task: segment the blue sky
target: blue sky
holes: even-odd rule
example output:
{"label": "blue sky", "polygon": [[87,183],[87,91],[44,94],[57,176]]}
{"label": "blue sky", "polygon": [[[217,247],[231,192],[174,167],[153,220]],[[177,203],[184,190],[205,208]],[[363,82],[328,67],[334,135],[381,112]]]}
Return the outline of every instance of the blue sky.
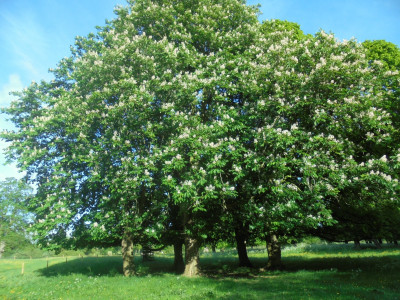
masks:
{"label": "blue sky", "polygon": [[[8,106],[12,98],[8,93],[12,90],[20,90],[26,86],[32,81],[48,80],[52,78],[47,69],[55,67],[60,59],[70,54],[69,50],[74,41],[75,36],[83,36],[95,31],[95,26],[105,24],[105,20],[114,18],[113,8],[119,4],[126,5],[124,0],[0,0],[0,106]],[[313,34],[321,29],[325,31],[334,33],[338,39],[348,39],[355,37],[358,41],[383,39],[400,45],[400,0],[248,0],[248,4],[254,5],[259,3],[262,14],[259,20],[270,19],[281,19],[299,23],[304,32]],[[0,180],[10,176],[21,177],[14,165],[2,166],[5,160],[3,154],[4,142],[0,140]],[[0,130],[12,127],[5,121],[6,115],[0,115]]]}

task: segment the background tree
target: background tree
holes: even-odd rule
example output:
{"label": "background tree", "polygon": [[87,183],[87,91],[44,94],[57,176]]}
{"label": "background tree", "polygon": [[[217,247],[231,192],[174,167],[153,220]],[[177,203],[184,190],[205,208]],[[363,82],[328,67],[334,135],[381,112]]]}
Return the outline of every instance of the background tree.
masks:
{"label": "background tree", "polygon": [[[248,77],[245,84],[253,100],[248,103],[249,121],[248,126],[252,131],[247,158],[247,168],[253,170],[257,175],[253,191],[257,191],[260,214],[265,217],[265,234],[268,239],[278,241],[274,236],[288,237],[306,233],[309,229],[329,226],[336,222],[332,219],[330,202],[346,196],[346,188],[356,185],[380,188],[388,192],[384,198],[380,198],[381,203],[394,197],[399,182],[392,180],[392,161],[389,161],[390,152],[385,151],[391,140],[390,136],[394,131],[388,111],[376,108],[387,96],[376,81],[376,71],[370,68],[361,45],[353,41],[337,42],[334,36],[321,32],[312,37],[294,38],[284,25],[281,29],[268,34],[251,48],[255,56],[249,65]],[[370,148],[371,136],[375,146],[380,152]],[[360,197],[356,201],[368,203],[368,199]]]}
{"label": "background tree", "polygon": [[[397,184],[398,176],[396,165],[399,141],[399,126],[398,110],[399,101],[398,86],[399,78],[398,74],[400,51],[393,43],[382,41],[367,41],[362,44],[365,50],[367,60],[374,75],[373,79],[376,83],[375,88],[376,93],[383,93],[381,100],[373,102],[370,114],[382,110],[387,112],[391,123],[391,128],[387,127],[382,133],[390,138],[383,143],[380,135],[376,137],[374,132],[368,132],[365,138],[357,141],[359,148],[356,158],[359,162],[364,162],[366,166],[360,166],[364,173],[370,171],[371,177],[360,177],[354,172],[353,176],[360,181],[348,186],[342,193],[341,199],[332,200],[330,204],[334,217],[338,222],[335,226],[318,231],[328,240],[354,240],[357,246],[362,239],[370,240],[386,238],[391,240],[398,236],[397,226],[395,225],[399,211],[398,198],[398,190],[393,186],[392,182]],[[384,182],[373,176],[382,172],[386,175]],[[387,162],[389,157],[392,161],[383,168],[382,162]]]}
{"label": "background tree", "polygon": [[[360,122],[360,129],[350,136],[358,145],[354,157],[358,164],[349,174],[353,178],[353,182],[347,185],[341,192],[339,198],[329,200],[329,205],[333,212],[333,216],[337,223],[334,227],[319,228],[318,233],[323,237],[330,240],[354,240],[357,246],[362,239],[381,239],[385,237],[391,239],[398,235],[395,223],[398,218],[393,216],[399,214],[398,193],[398,172],[396,168],[396,156],[399,143],[398,92],[398,72],[400,53],[398,48],[393,44],[383,41],[367,41],[362,44],[364,49],[370,72],[375,83],[373,89],[362,90],[363,93],[372,94],[376,97],[373,102],[368,104],[369,108],[368,115],[375,118],[374,123],[382,125],[381,120],[385,119],[386,126],[382,127],[380,131],[365,130],[369,128]],[[364,134],[354,134],[360,132]]]}
{"label": "background tree", "polygon": [[4,251],[7,255],[30,244],[30,237],[28,233],[28,228],[32,221],[32,217],[27,210],[27,202],[32,193],[32,188],[23,182],[13,178],[6,178],[6,180],[0,182],[0,244],[2,245],[0,253],[0,258]]}

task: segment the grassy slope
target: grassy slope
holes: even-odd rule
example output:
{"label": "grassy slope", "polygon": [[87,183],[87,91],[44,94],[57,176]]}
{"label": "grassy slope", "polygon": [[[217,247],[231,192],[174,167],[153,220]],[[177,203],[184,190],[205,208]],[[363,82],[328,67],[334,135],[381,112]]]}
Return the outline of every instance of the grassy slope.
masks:
{"label": "grassy slope", "polygon": [[[201,257],[203,277],[190,279],[175,275],[171,271],[172,257],[157,257],[155,261],[143,263],[138,259],[139,276],[132,278],[121,277],[121,257],[80,258],[70,259],[67,264],[63,258],[53,258],[49,260],[49,268],[46,268],[46,259],[26,260],[0,260],[0,299],[244,299],[248,300],[255,299],[400,299],[400,249],[396,248],[353,250],[351,246],[330,246],[299,247],[286,249],[283,254],[286,270],[277,272],[266,272],[261,267],[266,264],[265,253],[250,253],[251,259],[258,268],[250,269],[236,267],[236,258],[226,253]],[[21,275],[21,264],[25,263],[25,274]]]}

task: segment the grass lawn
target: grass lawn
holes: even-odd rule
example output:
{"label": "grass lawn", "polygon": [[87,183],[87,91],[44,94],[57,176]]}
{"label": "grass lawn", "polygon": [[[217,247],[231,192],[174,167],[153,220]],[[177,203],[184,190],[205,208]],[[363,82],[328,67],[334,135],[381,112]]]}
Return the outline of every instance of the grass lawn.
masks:
{"label": "grass lawn", "polygon": [[[262,269],[266,262],[266,253],[248,251],[250,258],[255,265],[253,269],[237,268],[237,259],[234,254],[224,253],[209,254],[201,257],[202,277],[187,278],[174,274],[171,269],[173,258],[166,256],[157,256],[154,261],[142,263],[140,258],[137,262],[138,277],[124,278],[122,274],[121,257],[102,257],[68,258],[67,264],[64,258],[50,258],[48,269],[46,259],[21,260],[0,260],[0,299],[215,299],[388,299],[400,299],[400,248],[386,246],[382,249],[372,249],[354,250],[351,245],[325,245],[287,247],[283,252],[284,271],[266,271]],[[20,273],[24,262],[24,275]]]}

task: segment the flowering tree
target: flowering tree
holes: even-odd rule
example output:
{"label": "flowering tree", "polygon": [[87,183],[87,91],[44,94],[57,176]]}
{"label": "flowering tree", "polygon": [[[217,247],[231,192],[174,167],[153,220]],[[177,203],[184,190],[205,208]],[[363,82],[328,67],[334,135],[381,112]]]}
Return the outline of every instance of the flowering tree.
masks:
{"label": "flowering tree", "polygon": [[[371,197],[381,191],[387,191],[381,201],[395,197],[399,181],[393,180],[390,144],[391,136],[395,131],[388,111],[378,105],[388,98],[387,92],[383,91],[376,80],[376,70],[370,67],[360,44],[353,41],[337,42],[333,36],[322,32],[299,39],[284,27],[268,23],[263,24],[267,34],[251,47],[254,57],[249,63],[243,90],[247,91],[251,100],[246,103],[249,123],[246,127],[251,131],[251,141],[246,159],[246,168],[254,171],[258,180],[253,190],[257,191],[260,214],[266,218],[264,222],[266,238],[272,242],[277,242],[276,236],[284,237],[298,234],[313,228],[329,226],[336,222],[331,215],[331,203],[337,201],[341,202],[347,199],[349,189],[362,186],[375,188],[372,192],[359,191]],[[270,251],[277,254],[276,266],[271,256],[270,267],[279,266],[279,249],[271,244]],[[370,198],[356,197],[360,206],[369,203]],[[267,31],[272,27],[274,32]]]}
{"label": "flowering tree", "polygon": [[[223,155],[232,155],[232,143],[238,143],[238,138],[226,137],[223,124],[229,121],[234,110],[227,104],[234,102],[235,80],[231,71],[252,40],[257,20],[253,8],[245,6],[242,1],[132,1],[128,7],[116,10],[118,18],[94,34],[84,38],[77,38],[72,56],[61,61],[54,73],[55,81],[47,83],[34,84],[19,94],[20,100],[15,102],[6,111],[18,128],[15,132],[7,132],[2,135],[11,142],[9,156],[19,160],[19,166],[27,171],[27,177],[38,186],[36,195],[30,203],[37,216],[36,228],[42,245],[55,249],[67,245],[76,247],[97,243],[110,245],[122,241],[125,276],[133,273],[132,246],[153,233],[157,234],[169,218],[165,215],[171,202],[179,207],[178,214],[185,231],[187,276],[197,274],[199,240],[202,235],[200,217],[210,204],[221,196],[234,196],[235,188],[222,173],[227,161],[221,159]],[[233,91],[228,97],[226,93],[228,87]]]}
{"label": "flowering tree", "polygon": [[[20,167],[26,170],[28,179],[37,185],[37,191],[30,204],[37,218],[34,228],[42,245],[53,250],[63,246],[111,245],[122,243],[124,274],[128,276],[134,273],[132,249],[135,244],[150,245],[165,243],[166,236],[172,237],[177,259],[185,243],[185,275],[192,276],[198,273],[199,249],[201,242],[208,239],[214,229],[224,227],[235,235],[241,265],[250,265],[246,253],[246,240],[251,232],[268,239],[271,261],[279,265],[279,239],[300,234],[309,229],[334,224],[329,203],[338,199],[351,186],[377,183],[376,189],[390,186],[393,195],[398,183],[389,179],[392,159],[385,149],[393,130],[389,113],[378,105],[387,95],[374,80],[374,69],[370,68],[359,45],[353,41],[341,43],[323,32],[305,37],[298,27],[290,23],[270,21],[261,25],[257,19],[257,10],[238,0],[211,0],[163,1],[140,0],[128,2],[128,7],[116,9],[117,18],[94,34],[77,38],[71,57],[63,59],[53,72],[56,80],[32,85],[19,94],[19,99],[6,109],[17,129],[1,135],[10,142],[9,157],[18,160]],[[382,151],[371,152],[369,146],[372,142]]]}
{"label": "flowering tree", "polygon": [[397,222],[399,213],[398,196],[398,149],[399,141],[398,94],[400,50],[394,45],[384,41],[367,41],[362,44],[365,51],[370,70],[373,74],[374,87],[375,93],[379,96],[370,104],[370,109],[367,113],[373,120],[377,128],[382,127],[381,119],[386,117],[386,123],[390,122],[390,125],[377,131],[369,131],[364,135],[354,136],[358,147],[355,157],[358,162],[358,168],[352,171],[353,183],[346,186],[338,198],[329,203],[333,217],[338,223],[332,227],[321,228],[316,232],[323,237],[332,240],[355,240],[356,246],[361,239],[380,239],[384,238],[391,240],[398,238]]}
{"label": "flowering tree", "polygon": [[[399,237],[397,221],[399,212],[398,197],[398,189],[393,188],[392,183],[397,183],[398,177],[399,119],[398,115],[399,107],[399,87],[400,51],[394,44],[384,41],[367,41],[362,44],[366,51],[366,56],[370,67],[374,72],[374,80],[376,84],[376,91],[384,94],[381,100],[374,103],[375,110],[383,110],[389,113],[389,117],[394,130],[386,131],[384,135],[389,135],[389,139],[383,145],[380,136],[375,136],[375,132],[368,132],[365,140],[360,138],[359,142],[363,147],[363,152],[359,156],[369,155],[363,161],[370,167],[363,170],[373,175],[369,179],[363,174],[365,181],[360,184],[349,187],[343,194],[343,198],[347,197],[347,201],[333,202],[333,217],[339,221],[337,225],[332,228],[327,228],[321,232],[324,236],[334,240],[355,240],[356,244],[361,239],[384,239],[393,240]],[[375,175],[380,175],[386,180],[382,181]],[[359,201],[360,197],[365,201]],[[384,163],[386,167],[382,168]]]}

